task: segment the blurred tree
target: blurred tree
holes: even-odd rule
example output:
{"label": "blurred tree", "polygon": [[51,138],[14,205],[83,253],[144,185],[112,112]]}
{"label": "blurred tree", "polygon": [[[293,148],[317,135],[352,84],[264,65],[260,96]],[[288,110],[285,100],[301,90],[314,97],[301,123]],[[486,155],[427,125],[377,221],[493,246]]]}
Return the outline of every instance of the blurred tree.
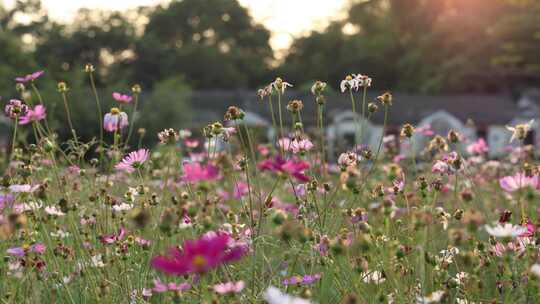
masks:
{"label": "blurred tree", "polygon": [[176,76],[180,73],[184,75],[191,86],[198,89],[205,88],[227,88],[252,87],[259,84],[268,77],[268,65],[273,56],[269,41],[270,34],[268,30],[253,21],[246,8],[242,7],[237,0],[184,0],[171,2],[168,7],[158,7],[150,15],[143,37],[138,41],[135,52],[134,74],[143,79],[143,83],[150,85],[158,80]]}
{"label": "blurred tree", "polygon": [[125,68],[120,68],[123,62],[133,56],[133,46],[136,39],[136,27],[128,18],[119,12],[109,12],[80,9],[72,24],[60,24],[53,21],[46,25],[47,31],[39,39],[35,54],[39,64],[46,67],[54,75],[61,76],[75,69],[79,71],[83,71],[85,63],[91,63],[95,66],[98,85],[102,87],[106,81],[110,85],[126,79]]}
{"label": "blurred tree", "polygon": [[191,108],[189,102],[191,94],[191,88],[186,83],[183,77],[178,76],[159,81],[154,87],[153,92],[149,95],[144,95],[142,99],[142,106],[136,127],[144,127],[146,131],[145,143],[157,143],[157,133],[167,128],[173,128],[177,130],[189,126],[191,114]]}
{"label": "blurred tree", "polygon": [[345,20],[334,22],[323,31],[312,33],[295,41],[280,70],[292,81],[303,83],[306,79],[328,79],[333,86],[337,86],[340,80],[348,73],[359,72],[373,76],[375,88],[419,92],[491,92],[511,89],[524,84],[540,86],[540,61],[536,55],[540,50],[540,23],[536,21],[540,13],[540,2],[532,0],[449,0],[441,1],[419,0],[372,0],[353,2]]}

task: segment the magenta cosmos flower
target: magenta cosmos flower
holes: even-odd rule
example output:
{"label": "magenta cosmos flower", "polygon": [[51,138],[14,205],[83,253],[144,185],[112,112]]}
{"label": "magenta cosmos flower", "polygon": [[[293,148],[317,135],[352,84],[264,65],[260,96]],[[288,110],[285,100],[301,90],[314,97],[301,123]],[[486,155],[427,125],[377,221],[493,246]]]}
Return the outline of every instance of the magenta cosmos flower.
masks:
{"label": "magenta cosmos flower", "polygon": [[227,233],[207,233],[197,240],[186,240],[183,244],[182,249],[174,247],[169,250],[169,254],[165,256],[157,256],[152,259],[151,263],[152,267],[166,273],[179,276],[184,275],[198,273],[204,273],[225,263],[236,261],[243,257],[247,252],[247,247],[244,245],[230,245],[233,241]]}
{"label": "magenta cosmos flower", "polygon": [[135,171],[136,169],[141,167],[144,162],[149,159],[149,150],[145,149],[138,149],[140,150],[130,152],[127,156],[122,159],[115,167],[117,170],[124,171],[131,173]]}
{"label": "magenta cosmos flower", "polygon": [[261,170],[266,171],[270,171],[278,173],[287,174],[293,177],[302,182],[306,182],[310,180],[308,176],[304,174],[304,170],[310,167],[308,162],[297,159],[293,159],[285,160],[279,156],[274,159],[268,159],[260,162],[258,166]]}
{"label": "magenta cosmos flower", "polygon": [[129,104],[133,99],[133,97],[129,95],[120,93],[118,92],[113,92],[112,95],[115,100],[120,103],[124,103]]}
{"label": "magenta cosmos flower", "polygon": [[184,176],[183,174],[182,180],[185,182],[211,181],[219,179],[219,172],[218,168],[211,164],[204,166],[197,162],[187,162],[183,164],[183,170]]}
{"label": "magenta cosmos flower", "polygon": [[513,192],[520,189],[529,187],[537,190],[539,181],[537,174],[530,177],[525,175],[525,174],[520,172],[512,176],[506,176],[500,179],[499,182],[501,188],[507,192]]}
{"label": "magenta cosmos flower", "polygon": [[125,112],[121,112],[118,108],[112,108],[110,112],[110,113],[105,114],[104,119],[104,129],[109,132],[114,132],[122,129],[128,126],[129,124],[128,120],[128,116]]}
{"label": "magenta cosmos flower", "polygon": [[33,109],[29,108],[25,115],[20,118],[19,123],[21,125],[25,125],[35,121],[39,121],[45,119],[46,115],[46,108],[42,105],[36,105]]}
{"label": "magenta cosmos flower", "polygon": [[25,76],[17,77],[16,76],[15,80],[20,83],[24,83],[35,80],[42,76],[44,73],[43,69],[26,75]]}

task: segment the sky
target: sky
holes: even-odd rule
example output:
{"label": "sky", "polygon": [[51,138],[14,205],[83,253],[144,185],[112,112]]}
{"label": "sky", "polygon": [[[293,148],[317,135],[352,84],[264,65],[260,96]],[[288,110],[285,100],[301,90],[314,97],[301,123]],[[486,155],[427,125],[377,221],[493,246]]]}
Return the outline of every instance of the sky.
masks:
{"label": "sky", "polygon": [[[238,0],[241,4],[249,9],[255,20],[263,24],[272,31],[271,45],[276,52],[284,51],[290,44],[294,37],[301,35],[308,32],[313,29],[321,29],[330,21],[341,17],[343,13],[343,9],[348,1],[346,0]],[[123,10],[139,6],[146,5],[166,4],[171,0],[42,0],[42,4],[47,10],[52,18],[61,21],[69,21],[79,8]],[[0,0],[0,2],[5,2],[9,6],[13,4],[16,0]]]}

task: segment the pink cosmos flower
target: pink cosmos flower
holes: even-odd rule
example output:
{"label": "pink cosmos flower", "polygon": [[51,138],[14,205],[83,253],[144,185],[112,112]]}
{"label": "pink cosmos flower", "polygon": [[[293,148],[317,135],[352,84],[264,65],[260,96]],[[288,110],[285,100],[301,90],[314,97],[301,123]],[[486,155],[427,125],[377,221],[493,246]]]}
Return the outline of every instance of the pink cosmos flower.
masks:
{"label": "pink cosmos flower", "polygon": [[291,142],[290,147],[291,151],[295,154],[301,154],[306,152],[310,150],[314,147],[313,143],[308,139],[304,139],[296,140],[296,139]]}
{"label": "pink cosmos flower", "polygon": [[153,282],[155,287],[151,290],[157,293],[163,293],[169,291],[184,291],[190,288],[192,286],[188,283],[182,283],[178,284],[173,282],[167,283],[162,283],[160,279],[156,278]]}
{"label": "pink cosmos flower", "polygon": [[24,83],[35,80],[42,76],[44,73],[43,69],[26,75],[25,76],[17,77],[16,76],[15,80],[20,83]]}
{"label": "pink cosmos flower", "polygon": [[68,167],[68,172],[72,174],[79,174],[81,170],[79,166],[75,165],[72,165]]}
{"label": "pink cosmos flower", "polygon": [[261,144],[257,145],[257,150],[261,155],[265,157],[269,155],[270,154],[270,150],[268,146],[266,145]]}
{"label": "pink cosmos flower", "polygon": [[513,192],[520,189],[529,187],[535,189],[538,187],[539,180],[537,175],[530,177],[526,176],[525,174],[520,172],[515,174],[514,176],[506,176],[500,179],[499,183],[502,189],[507,192]]}
{"label": "pink cosmos flower", "polygon": [[424,135],[425,136],[431,136],[435,135],[435,132],[431,129],[431,125],[425,125],[427,126],[419,127],[415,128],[415,133],[420,133]]}
{"label": "pink cosmos flower", "polygon": [[22,101],[17,99],[11,99],[6,105],[4,109],[5,114],[11,119],[15,120],[16,118],[24,116],[28,110],[28,106]]}
{"label": "pink cosmos flower", "polygon": [[39,121],[45,119],[46,115],[46,108],[42,105],[36,105],[33,109],[29,108],[27,112],[20,118],[19,123],[21,125],[25,125],[35,121]]}
{"label": "pink cosmos flower", "polygon": [[244,289],[245,285],[244,281],[239,281],[237,282],[229,282],[217,284],[213,286],[213,290],[217,293],[222,295],[232,293],[238,293],[242,291]]}
{"label": "pink cosmos flower", "polygon": [[28,252],[33,253],[42,254],[45,252],[46,248],[47,247],[43,244],[39,243],[36,244],[31,246],[27,248],[20,247],[16,247],[8,248],[6,252],[10,255],[18,257],[25,257]]}
{"label": "pink cosmos flower", "polygon": [[139,168],[149,157],[149,150],[145,149],[138,149],[140,150],[130,152],[127,156],[123,158],[121,162],[118,163],[115,167],[117,170],[124,171],[131,173],[135,171],[135,169]]}
{"label": "pink cosmos flower", "polygon": [[310,180],[308,176],[304,174],[304,170],[310,167],[308,162],[297,159],[293,159],[285,160],[279,156],[274,159],[268,159],[263,161],[258,164],[259,169],[263,171],[270,171],[278,173],[287,174],[295,178],[301,182],[306,182]]}
{"label": "pink cosmos flower", "polygon": [[481,155],[486,153],[490,150],[489,149],[486,142],[482,137],[475,142],[467,146],[467,152],[472,155]]}
{"label": "pink cosmos flower", "polygon": [[279,147],[284,151],[289,151],[291,147],[291,142],[292,142],[288,137],[284,137],[280,139],[279,138],[277,145],[278,143],[278,147]]}
{"label": "pink cosmos flower", "polygon": [[315,275],[295,276],[284,279],[282,282],[283,285],[303,285],[310,284],[314,282],[319,280],[321,278],[321,274],[313,274]]}
{"label": "pink cosmos flower", "polygon": [[439,160],[438,159],[432,167],[432,172],[434,173],[438,173],[442,175],[449,173],[449,166],[446,162]]}
{"label": "pink cosmos flower", "polygon": [[101,236],[101,238],[100,239],[103,244],[112,244],[117,242],[123,240],[126,235],[126,230],[122,226],[117,234],[105,235]]}
{"label": "pink cosmos flower", "polygon": [[199,146],[199,141],[195,139],[187,139],[183,141],[185,142],[184,143],[187,148],[195,149],[196,148]]}
{"label": "pink cosmos flower", "polygon": [[122,129],[128,126],[129,125],[128,116],[125,112],[121,112],[118,108],[112,108],[110,112],[110,113],[105,114],[104,119],[104,129],[109,132],[114,132]]}
{"label": "pink cosmos flower", "polygon": [[211,164],[209,164],[204,168],[200,163],[196,162],[185,162],[183,165],[183,170],[184,174],[182,178],[183,181],[187,182],[210,181],[219,179],[219,172],[218,168]]}
{"label": "pink cosmos flower", "polygon": [[8,190],[12,193],[30,193],[35,191],[40,187],[39,185],[35,185],[33,186],[29,184],[15,184],[10,186],[9,185]]}
{"label": "pink cosmos flower", "polygon": [[204,273],[225,263],[236,261],[243,257],[248,251],[247,246],[229,246],[232,240],[228,234],[224,233],[216,233],[212,234],[206,234],[197,240],[185,240],[181,249],[175,247],[170,249],[168,255],[164,256],[157,256],[152,258],[151,263],[152,267],[162,271],[166,273],[179,276],[184,275],[198,273]]}
{"label": "pink cosmos flower", "polygon": [[248,194],[249,188],[248,189],[248,184],[244,182],[239,182],[237,183],[236,183],[234,188],[233,195],[234,198],[239,200],[240,199],[245,195]]}
{"label": "pink cosmos flower", "polygon": [[118,92],[113,92],[112,95],[115,100],[120,103],[130,104],[133,99],[133,97],[129,95],[120,93]]}

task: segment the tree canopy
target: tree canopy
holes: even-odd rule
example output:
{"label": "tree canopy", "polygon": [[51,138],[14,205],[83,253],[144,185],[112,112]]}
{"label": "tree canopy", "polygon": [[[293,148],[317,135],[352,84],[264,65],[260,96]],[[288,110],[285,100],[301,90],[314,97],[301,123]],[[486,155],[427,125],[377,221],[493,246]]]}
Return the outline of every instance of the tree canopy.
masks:
{"label": "tree canopy", "polygon": [[[295,39],[283,60],[276,61],[270,43],[271,32],[253,19],[248,10],[236,0],[175,0],[164,6],[145,7],[119,12],[81,9],[70,24],[49,19],[39,0],[18,1],[10,10],[0,5],[0,37],[2,60],[0,64],[0,75],[4,80],[42,66],[57,80],[64,79],[90,62],[98,69],[97,82],[99,87],[122,86],[137,82],[149,89],[168,79],[181,77],[192,89],[216,89],[257,88],[279,74],[300,87],[315,79],[327,80],[334,88],[347,73],[365,73],[375,79],[376,88],[418,92],[496,92],[540,85],[540,23],[536,20],[540,13],[540,2],[533,0],[390,0],[350,1],[345,18],[333,22],[323,29]],[[2,90],[12,89],[11,84],[3,82],[0,86]]]}

